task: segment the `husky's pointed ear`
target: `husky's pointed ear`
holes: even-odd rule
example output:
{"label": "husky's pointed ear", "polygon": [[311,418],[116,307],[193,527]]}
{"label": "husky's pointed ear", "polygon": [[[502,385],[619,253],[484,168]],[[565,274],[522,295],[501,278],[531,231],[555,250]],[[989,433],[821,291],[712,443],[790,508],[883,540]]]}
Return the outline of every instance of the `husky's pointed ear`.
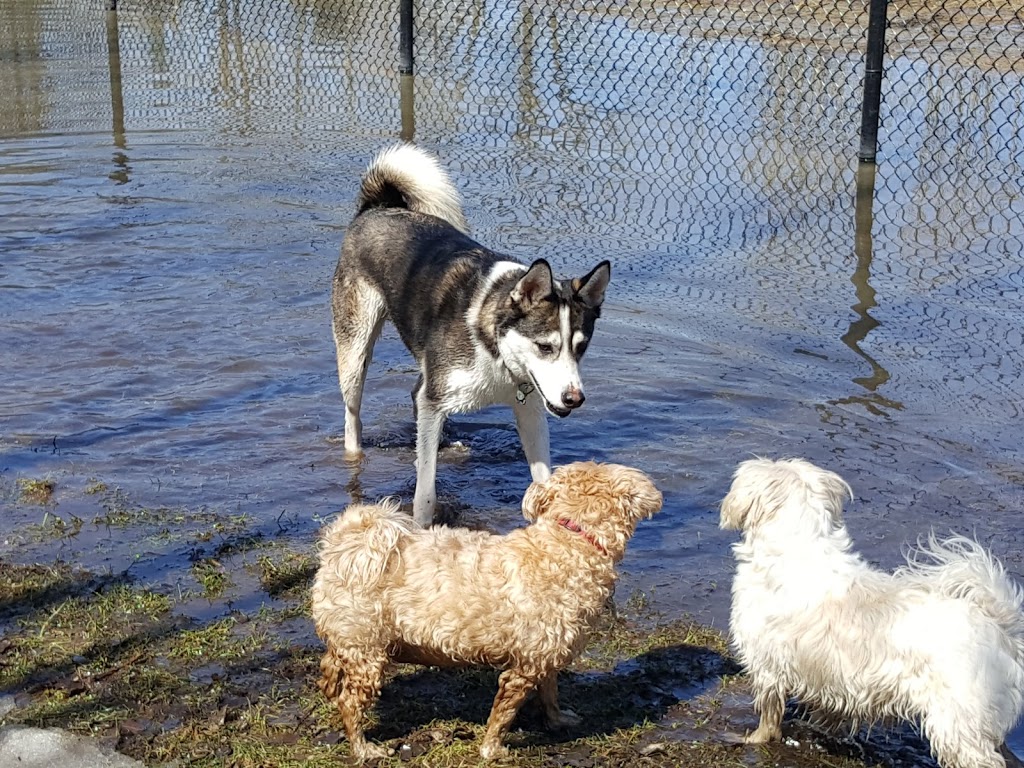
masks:
{"label": "husky's pointed ear", "polygon": [[513,288],[511,292],[511,298],[515,303],[527,306],[531,305],[551,295],[554,290],[553,283],[554,279],[550,266],[546,260],[538,259],[532,263],[528,270]]}
{"label": "husky's pointed ear", "polygon": [[581,299],[585,306],[596,309],[603,303],[605,292],[610,280],[610,262],[606,260],[600,263],[587,275],[573,281],[573,291]]}

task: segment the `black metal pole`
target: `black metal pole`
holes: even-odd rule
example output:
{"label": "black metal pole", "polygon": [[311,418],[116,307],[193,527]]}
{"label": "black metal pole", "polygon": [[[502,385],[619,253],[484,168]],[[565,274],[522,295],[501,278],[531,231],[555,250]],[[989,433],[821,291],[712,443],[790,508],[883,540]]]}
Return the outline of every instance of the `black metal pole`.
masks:
{"label": "black metal pole", "polygon": [[861,162],[874,163],[876,159],[878,128],[879,123],[884,50],[888,0],[870,0],[868,32],[862,113],[861,136],[860,148],[858,156]]}
{"label": "black metal pole", "polygon": [[400,75],[413,75],[414,62],[413,51],[413,0],[399,0],[400,8]]}
{"label": "black metal pole", "polygon": [[119,39],[118,15],[116,10],[109,10],[106,15],[106,24],[111,103],[113,127],[113,138],[115,146],[122,150],[126,148],[125,116],[123,96],[122,73]]}

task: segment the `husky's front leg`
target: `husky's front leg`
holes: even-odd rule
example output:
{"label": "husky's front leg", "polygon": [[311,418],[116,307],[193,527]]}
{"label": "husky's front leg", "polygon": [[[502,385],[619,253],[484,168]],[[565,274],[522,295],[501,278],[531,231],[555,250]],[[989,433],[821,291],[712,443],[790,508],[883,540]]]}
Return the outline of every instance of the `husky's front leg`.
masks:
{"label": "husky's front leg", "polygon": [[551,476],[550,444],[546,413],[538,393],[532,397],[528,396],[524,402],[514,402],[513,407],[518,431],[531,472],[533,482],[543,482]]}
{"label": "husky's front leg", "polygon": [[416,443],[417,465],[417,478],[413,509],[413,517],[416,523],[424,527],[430,526],[433,521],[436,508],[436,463],[445,417],[435,404],[429,401],[425,394],[426,387],[420,386],[416,393],[416,412],[417,430]]}

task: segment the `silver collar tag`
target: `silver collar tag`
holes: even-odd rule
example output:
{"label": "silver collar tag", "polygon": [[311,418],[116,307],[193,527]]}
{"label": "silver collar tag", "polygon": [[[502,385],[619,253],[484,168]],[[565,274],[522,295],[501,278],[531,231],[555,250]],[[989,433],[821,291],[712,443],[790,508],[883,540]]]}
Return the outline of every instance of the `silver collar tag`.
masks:
{"label": "silver collar tag", "polygon": [[518,385],[515,396],[517,401],[521,404],[524,403],[527,397],[535,388],[530,382],[523,382]]}

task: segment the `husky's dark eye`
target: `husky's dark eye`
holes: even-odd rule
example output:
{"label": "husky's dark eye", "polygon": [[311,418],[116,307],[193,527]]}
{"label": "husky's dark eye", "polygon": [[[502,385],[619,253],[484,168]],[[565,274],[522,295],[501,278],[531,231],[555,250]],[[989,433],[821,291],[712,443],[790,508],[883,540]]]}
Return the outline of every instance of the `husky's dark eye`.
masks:
{"label": "husky's dark eye", "polygon": [[554,352],[554,346],[550,344],[546,343],[536,343],[536,347],[539,353],[547,355]]}

